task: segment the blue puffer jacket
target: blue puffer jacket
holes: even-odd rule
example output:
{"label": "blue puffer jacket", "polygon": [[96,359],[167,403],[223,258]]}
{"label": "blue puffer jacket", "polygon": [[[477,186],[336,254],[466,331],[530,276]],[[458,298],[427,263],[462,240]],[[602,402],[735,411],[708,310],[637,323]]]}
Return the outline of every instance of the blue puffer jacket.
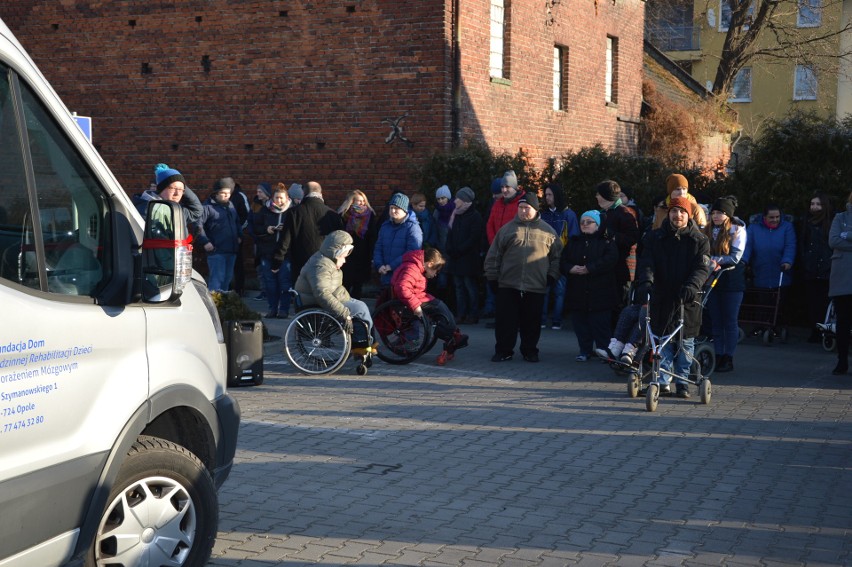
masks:
{"label": "blue puffer jacket", "polygon": [[207,242],[211,242],[215,248],[210,254],[235,254],[239,247],[239,240],[241,231],[237,211],[230,202],[226,205],[219,204],[212,197],[204,203],[204,210],[201,220],[197,225],[198,231],[196,238],[196,246],[203,247]]}
{"label": "blue puffer jacket", "polygon": [[436,248],[438,244],[438,237],[434,219],[433,219],[432,214],[428,209],[424,209],[424,211],[420,213],[411,210],[418,222],[421,228],[423,243]]}
{"label": "blue puffer jacket", "polygon": [[576,213],[571,209],[567,207],[561,211],[555,208],[550,210],[545,206],[540,210],[541,218],[553,228],[557,235],[561,237],[564,229],[567,227],[567,237],[580,236],[580,229]]}
{"label": "blue puffer jacket", "polygon": [[390,219],[384,222],[379,230],[378,237],[374,250],[373,263],[376,269],[384,265],[391,265],[392,271],[381,276],[380,281],[382,285],[390,285],[393,271],[401,264],[403,256],[407,251],[421,249],[423,242],[423,236],[421,228],[413,211],[409,211],[408,217],[401,224],[394,224]]}
{"label": "blue puffer jacket", "polygon": [[[781,273],[781,265],[785,263],[793,265],[796,253],[796,238],[793,224],[783,219],[777,228],[771,229],[767,227],[762,219],[750,224],[747,229],[747,241],[742,260],[751,266],[754,279],[753,285],[757,288],[775,288],[779,286],[779,277]],[[792,282],[792,270],[787,270],[783,275],[780,286],[789,286]]]}

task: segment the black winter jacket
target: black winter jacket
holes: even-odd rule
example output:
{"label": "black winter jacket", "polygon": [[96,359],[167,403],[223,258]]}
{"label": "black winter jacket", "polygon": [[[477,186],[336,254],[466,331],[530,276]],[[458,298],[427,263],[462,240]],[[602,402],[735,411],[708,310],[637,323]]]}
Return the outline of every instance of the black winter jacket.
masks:
{"label": "black winter jacket", "polygon": [[[582,311],[603,311],[616,309],[618,302],[615,271],[618,258],[618,254],[615,242],[605,238],[599,230],[596,234],[581,234],[570,237],[561,255],[559,271],[567,277],[565,303],[568,309]],[[585,275],[569,274],[570,269],[577,265],[586,267],[590,272]]]}
{"label": "black winter jacket", "polygon": [[622,205],[602,212],[601,230],[605,237],[615,242],[618,253],[618,262],[616,266],[616,279],[620,285],[630,281],[630,269],[628,265],[628,258],[632,248],[638,243],[640,236],[639,227],[636,219],[626,206]]}
{"label": "black winter jacket", "polygon": [[471,206],[465,213],[455,216],[452,226],[447,233],[446,246],[447,263],[445,271],[450,274],[462,276],[479,276],[483,273],[480,252],[481,238],[485,231],[485,223],[480,213]]}
{"label": "black winter jacket", "polygon": [[702,312],[700,291],[710,273],[710,255],[709,240],[697,227],[692,219],[684,229],[675,230],[667,218],[661,227],[648,233],[643,241],[643,252],[638,265],[635,285],[653,284],[649,306],[652,330],[656,334],[668,333],[677,325],[679,300],[682,288],[687,287],[694,293],[696,299],[684,305],[684,338],[697,337],[701,326]]}
{"label": "black winter jacket", "polygon": [[288,256],[291,263],[291,274],[298,274],[309,258],[320,249],[325,236],[336,230],[344,230],[341,216],[325,205],[322,199],[308,194],[298,206],[290,208],[288,214],[285,219],[280,241],[272,262],[273,269],[277,269]]}

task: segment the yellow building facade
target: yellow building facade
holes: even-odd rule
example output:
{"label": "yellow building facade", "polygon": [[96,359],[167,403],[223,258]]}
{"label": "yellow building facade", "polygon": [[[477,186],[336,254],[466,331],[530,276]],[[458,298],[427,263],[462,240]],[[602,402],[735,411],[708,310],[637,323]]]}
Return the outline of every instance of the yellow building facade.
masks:
{"label": "yellow building facade", "polygon": [[[845,32],[825,41],[818,47],[806,45],[804,50],[819,50],[820,56],[813,65],[804,57],[757,57],[745,64],[734,81],[728,101],[732,109],[738,113],[743,135],[754,137],[768,118],[778,119],[795,110],[815,113],[820,116],[842,118],[852,111],[852,63],[848,59],[839,59],[837,55],[852,50],[852,34]],[[712,88],[730,19],[730,12],[726,0],[686,0],[685,4],[673,8],[649,20],[646,36],[671,58],[677,61],[698,81],[708,89]],[[852,0],[782,0],[773,19],[801,42],[836,32],[849,24],[852,11]],[[765,28],[756,41],[760,49],[777,47],[777,38]]]}

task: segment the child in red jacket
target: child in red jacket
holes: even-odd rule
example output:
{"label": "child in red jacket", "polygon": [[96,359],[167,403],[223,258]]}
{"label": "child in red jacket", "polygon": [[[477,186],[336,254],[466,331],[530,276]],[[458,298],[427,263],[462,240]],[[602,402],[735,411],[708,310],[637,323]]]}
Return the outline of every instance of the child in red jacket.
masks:
{"label": "child in red jacket", "polygon": [[461,333],[449,308],[441,301],[426,292],[427,280],[435,277],[446,263],[440,252],[434,248],[423,250],[413,250],[405,253],[399,267],[395,270],[391,282],[392,291],[395,297],[403,302],[417,317],[422,317],[424,313],[430,316],[436,323],[435,332],[438,338],[444,341],[444,349],[437,359],[439,366],[454,358],[455,351],[468,345],[468,336]]}

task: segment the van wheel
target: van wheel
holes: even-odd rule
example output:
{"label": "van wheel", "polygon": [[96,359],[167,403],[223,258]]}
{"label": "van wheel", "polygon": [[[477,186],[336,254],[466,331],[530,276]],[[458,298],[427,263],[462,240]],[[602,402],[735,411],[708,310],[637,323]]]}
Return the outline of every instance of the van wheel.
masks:
{"label": "van wheel", "polygon": [[211,476],[199,459],[186,449],[168,441],[152,437],[140,437],[129,451],[110,494],[96,534],[92,550],[87,558],[86,567],[162,565],[197,567],[205,565],[210,556],[216,535],[218,516],[218,503],[216,491]]}

